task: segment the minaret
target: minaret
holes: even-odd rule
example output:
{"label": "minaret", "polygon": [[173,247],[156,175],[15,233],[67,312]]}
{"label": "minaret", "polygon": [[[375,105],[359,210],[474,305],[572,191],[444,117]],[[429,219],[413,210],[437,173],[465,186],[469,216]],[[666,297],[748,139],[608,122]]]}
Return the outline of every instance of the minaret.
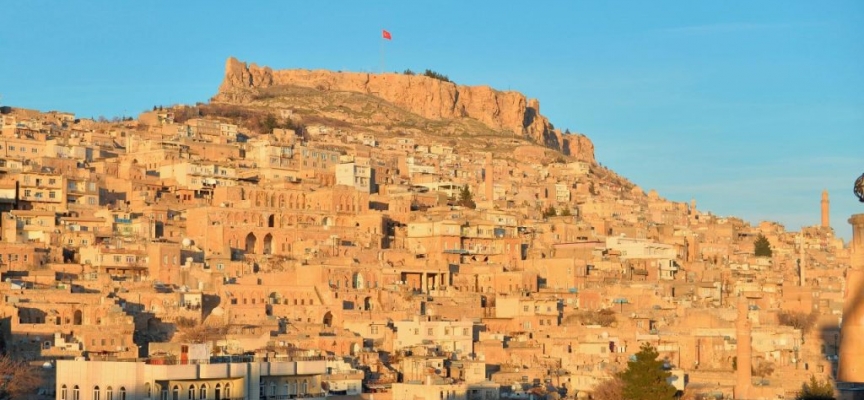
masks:
{"label": "minaret", "polygon": [[829,196],[827,190],[823,190],[822,194],[821,205],[821,226],[824,228],[830,228],[830,207]]}
{"label": "minaret", "polygon": [[752,353],[751,344],[751,324],[748,317],[749,311],[749,303],[747,298],[741,295],[738,300],[736,328],[736,339],[737,343],[736,356],[736,381],[734,391],[734,399],[750,399],[749,393],[752,384],[751,367],[752,369],[751,360]]}
{"label": "minaret", "polygon": [[848,220],[853,227],[853,233],[851,247],[852,252],[850,266],[846,274],[846,281],[839,353],[839,362],[837,380],[841,382],[864,382],[864,344],[861,340],[864,335],[864,214],[855,214]]}

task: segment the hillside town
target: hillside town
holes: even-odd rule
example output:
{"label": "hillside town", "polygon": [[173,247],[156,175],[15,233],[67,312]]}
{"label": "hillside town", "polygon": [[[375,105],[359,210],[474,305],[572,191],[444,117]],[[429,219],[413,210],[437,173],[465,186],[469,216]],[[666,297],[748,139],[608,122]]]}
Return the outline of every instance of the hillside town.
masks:
{"label": "hillside town", "polygon": [[[597,162],[587,137],[513,118],[527,130],[494,136],[509,124],[468,108],[463,119],[447,126],[428,122],[451,117],[425,114],[380,94],[354,99],[320,76],[295,85],[347,103],[345,110],[322,104],[322,97],[276,102],[278,71],[271,74],[273,86],[230,91],[231,82],[260,82],[263,74],[229,59],[226,81],[211,103],[154,107],[133,118],[105,119],[8,107],[0,108],[0,319],[3,351],[37,366],[42,379],[34,397],[65,400],[350,398],[406,400],[585,399],[627,365],[645,343],[657,350],[679,393],[714,399],[792,399],[810,377],[836,381],[847,271],[853,263],[853,251],[830,226],[830,194],[814,187],[813,224],[796,232],[772,222],[751,223],[701,210],[695,201],[675,202],[635,185]],[[389,86],[398,78],[436,84],[431,77],[390,77]],[[409,125],[397,109],[419,119]],[[540,112],[536,101],[526,100],[524,107]],[[864,220],[853,220],[857,232],[864,232]]]}

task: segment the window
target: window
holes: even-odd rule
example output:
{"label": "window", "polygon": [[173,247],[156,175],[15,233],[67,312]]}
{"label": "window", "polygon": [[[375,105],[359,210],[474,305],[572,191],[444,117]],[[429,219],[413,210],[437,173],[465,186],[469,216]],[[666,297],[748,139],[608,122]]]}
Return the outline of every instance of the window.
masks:
{"label": "window", "polygon": [[88,205],[95,205],[96,203],[96,201],[94,197],[88,197],[87,201]]}
{"label": "window", "polygon": [[25,190],[24,196],[26,197],[30,197],[31,195],[31,190]]}
{"label": "window", "polygon": [[56,183],[56,179],[54,178],[50,178],[49,180],[49,184],[51,185],[55,185]]}
{"label": "window", "polygon": [[148,398],[151,397],[152,393],[151,390],[151,386],[149,382],[147,383],[145,383],[145,391],[146,395]]}
{"label": "window", "polygon": [[56,197],[56,193],[54,191],[50,191],[49,194],[49,198],[51,199],[55,199]]}
{"label": "window", "polygon": [[73,388],[72,396],[72,400],[80,400],[80,394],[78,385],[75,385]]}
{"label": "window", "polygon": [[433,328],[428,328],[427,330],[427,334],[429,335],[433,335],[434,333],[434,332]]}
{"label": "window", "polygon": [[106,400],[114,400],[113,397],[113,389],[110,385],[106,390]]}
{"label": "window", "polygon": [[190,385],[188,389],[188,395],[187,399],[192,400],[196,399],[195,398],[195,389],[194,385]]}
{"label": "window", "polygon": [[370,333],[373,334],[377,334],[379,333],[377,324],[370,327]]}
{"label": "window", "polygon": [[179,400],[179,395],[180,389],[178,385],[176,385],[173,387],[172,394],[172,400]]}
{"label": "window", "polygon": [[226,383],[225,388],[224,398],[230,399],[231,395],[231,388],[230,383]]}
{"label": "window", "polygon": [[64,385],[62,385],[60,392],[60,400],[67,400],[67,387],[64,383]]}
{"label": "window", "polygon": [[121,386],[119,390],[119,400],[127,400],[126,395],[126,388]]}
{"label": "window", "polygon": [[93,390],[93,400],[100,400],[100,390],[99,386],[95,386]]}
{"label": "window", "polygon": [[206,399],[207,397],[207,388],[206,384],[202,384],[200,387],[199,394],[199,399]]}

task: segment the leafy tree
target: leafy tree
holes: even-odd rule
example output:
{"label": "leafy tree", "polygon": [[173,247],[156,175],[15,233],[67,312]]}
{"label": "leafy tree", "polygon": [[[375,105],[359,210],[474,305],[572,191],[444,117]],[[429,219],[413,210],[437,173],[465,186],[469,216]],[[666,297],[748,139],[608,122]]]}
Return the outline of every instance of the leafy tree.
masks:
{"label": "leafy tree", "polygon": [[817,380],[815,376],[811,375],[809,382],[805,382],[802,386],[802,390],[798,392],[795,398],[797,400],[834,400],[834,390],[829,380]]}
{"label": "leafy tree", "polygon": [[405,69],[403,73],[405,75],[415,75],[415,72],[410,69]]}
{"label": "leafy tree", "polygon": [[550,206],[546,208],[543,213],[543,216],[549,218],[547,217],[552,217],[557,216],[557,212],[555,208],[556,207]]}
{"label": "leafy tree", "polygon": [[262,123],[262,129],[264,132],[269,134],[273,132],[273,130],[279,126],[278,121],[273,114],[268,114],[264,119]]}
{"label": "leafy tree", "polygon": [[754,242],[754,252],[757,257],[771,257],[773,253],[770,242],[768,240],[764,235],[760,233],[757,238]]}
{"label": "leafy tree", "polygon": [[560,215],[563,216],[572,216],[572,214],[569,208],[568,207],[564,207],[562,210]]}
{"label": "leafy tree", "polygon": [[655,400],[674,399],[677,389],[666,381],[672,374],[663,369],[663,362],[657,359],[659,354],[650,344],[646,343],[641,346],[639,352],[635,354],[635,360],[629,361],[627,369],[619,374],[623,384],[623,398],[629,400]]}
{"label": "leafy tree", "polygon": [[38,368],[33,366],[22,360],[15,359],[6,354],[0,357],[0,399],[14,399],[27,398],[34,394],[43,381],[42,373]]}
{"label": "leafy tree", "polygon": [[476,208],[476,204],[474,200],[473,201],[473,196],[469,189],[468,185],[465,185],[460,192],[459,199],[457,204],[461,206],[473,209]]}

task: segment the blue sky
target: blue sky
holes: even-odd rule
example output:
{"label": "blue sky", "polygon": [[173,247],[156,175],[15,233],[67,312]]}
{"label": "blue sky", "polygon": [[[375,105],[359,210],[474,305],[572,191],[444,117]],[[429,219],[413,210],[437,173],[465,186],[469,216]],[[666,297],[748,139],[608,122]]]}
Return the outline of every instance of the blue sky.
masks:
{"label": "blue sky", "polygon": [[191,103],[208,100],[217,90],[227,56],[272,67],[369,71],[380,70],[381,28],[393,33],[393,41],[385,43],[385,70],[434,69],[463,84],[484,84],[522,92],[541,101],[541,111],[558,127],[585,133],[594,141],[598,160],[643,187],[680,202],[695,198],[700,209],[747,219],[780,221],[790,229],[819,223],[820,191],[828,189],[832,198],[832,224],[840,235],[849,239],[848,215],[864,211],[851,192],[853,180],[864,171],[864,4],[860,1],[596,1],[524,2],[495,1],[257,2],[58,2],[36,1],[4,3],[0,12],[0,89],[4,105],[70,111],[86,117],[133,115],[156,104]]}

